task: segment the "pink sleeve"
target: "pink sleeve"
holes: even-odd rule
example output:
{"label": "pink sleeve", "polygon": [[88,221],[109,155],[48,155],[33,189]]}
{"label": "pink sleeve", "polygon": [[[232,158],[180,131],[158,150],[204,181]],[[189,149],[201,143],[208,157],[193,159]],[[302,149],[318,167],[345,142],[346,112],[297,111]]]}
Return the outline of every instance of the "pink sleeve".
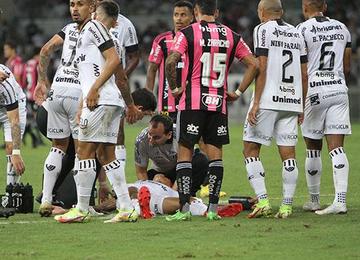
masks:
{"label": "pink sleeve", "polygon": [[186,52],[188,48],[188,44],[187,40],[185,36],[182,32],[177,32],[173,43],[171,49],[171,51],[175,51],[180,53],[182,55]]}
{"label": "pink sleeve", "polygon": [[159,44],[158,39],[155,39],[153,42],[152,47],[148,60],[150,62],[152,62],[156,64],[160,64],[164,57],[163,52],[160,45]]}
{"label": "pink sleeve", "polygon": [[250,49],[246,43],[244,42],[242,38],[240,38],[240,40],[237,45],[236,48],[235,57],[241,60],[245,57],[252,54],[251,50]]}

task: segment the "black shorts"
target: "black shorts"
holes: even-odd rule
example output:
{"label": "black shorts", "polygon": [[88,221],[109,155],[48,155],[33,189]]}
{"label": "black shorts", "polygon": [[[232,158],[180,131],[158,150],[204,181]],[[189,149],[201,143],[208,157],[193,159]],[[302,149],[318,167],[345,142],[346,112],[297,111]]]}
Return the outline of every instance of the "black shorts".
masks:
{"label": "black shorts", "polygon": [[199,142],[199,141],[202,136],[204,144],[210,144],[219,147],[226,144],[229,144],[229,137],[228,120],[227,115],[220,112],[216,112],[199,110],[185,110],[178,112],[176,136],[178,142],[187,147],[190,148]]}

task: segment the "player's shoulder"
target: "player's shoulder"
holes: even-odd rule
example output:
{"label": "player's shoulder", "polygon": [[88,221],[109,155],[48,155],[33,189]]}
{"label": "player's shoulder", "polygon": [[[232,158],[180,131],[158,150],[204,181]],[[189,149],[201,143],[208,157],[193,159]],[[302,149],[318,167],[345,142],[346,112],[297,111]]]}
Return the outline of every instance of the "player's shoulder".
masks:
{"label": "player's shoulder", "polygon": [[78,26],[78,24],[76,23],[72,23],[74,22],[66,24],[63,28],[63,31],[76,30],[77,30]]}
{"label": "player's shoulder", "polygon": [[133,24],[130,19],[125,16],[121,14],[119,14],[117,20],[118,24],[124,24],[133,26]]}
{"label": "player's shoulder", "polygon": [[155,42],[159,42],[164,39],[165,39],[170,36],[173,36],[173,32],[171,31],[166,31],[168,32],[163,32],[157,35],[154,39]]}
{"label": "player's shoulder", "polygon": [[5,73],[10,74],[12,74],[10,69],[6,66],[4,64],[0,64],[0,70]]}

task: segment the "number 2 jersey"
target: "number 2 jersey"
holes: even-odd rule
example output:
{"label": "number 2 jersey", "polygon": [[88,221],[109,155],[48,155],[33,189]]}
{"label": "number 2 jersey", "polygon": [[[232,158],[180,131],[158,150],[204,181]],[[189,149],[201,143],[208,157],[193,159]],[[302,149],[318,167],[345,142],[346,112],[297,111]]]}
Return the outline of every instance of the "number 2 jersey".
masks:
{"label": "number 2 jersey", "polygon": [[283,111],[296,112],[301,113],[303,110],[301,63],[307,63],[305,43],[302,35],[295,27],[279,19],[280,20],[272,20],[261,24],[255,27],[254,32],[254,47],[256,56],[267,56],[266,80],[264,89],[261,97],[260,104],[260,109],[267,109]]}
{"label": "number 2 jersey", "polygon": [[343,67],[344,52],[346,48],[351,48],[351,36],[346,26],[339,21],[322,16],[321,16],[311,18],[304,22],[298,25],[298,29],[304,37],[307,45],[308,55],[308,83],[309,81],[308,96],[309,96],[315,93],[339,91],[347,91],[347,89]]}
{"label": "number 2 jersey", "polygon": [[187,73],[186,81],[187,81],[186,87],[180,99],[178,110],[200,110],[221,112],[227,114],[226,94],[227,88],[227,78],[230,66],[235,57],[240,60],[247,56],[253,54],[241,37],[226,26],[216,22],[208,22],[202,21],[193,24],[183,29],[176,34],[171,50],[186,55],[185,69]]}

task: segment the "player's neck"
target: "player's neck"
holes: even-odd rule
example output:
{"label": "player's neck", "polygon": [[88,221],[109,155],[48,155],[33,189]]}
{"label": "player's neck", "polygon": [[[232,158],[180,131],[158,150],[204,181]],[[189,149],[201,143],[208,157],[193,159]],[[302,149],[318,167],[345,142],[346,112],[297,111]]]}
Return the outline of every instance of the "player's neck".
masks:
{"label": "player's neck", "polygon": [[199,15],[199,21],[211,22],[215,22],[215,16],[211,15]]}
{"label": "player's neck", "polygon": [[89,19],[85,19],[81,24],[78,24],[78,30],[81,31],[87,22],[91,20],[91,18],[87,18]]}
{"label": "player's neck", "polygon": [[283,17],[276,15],[272,16],[269,16],[265,18],[264,18],[263,22],[274,21],[283,19],[281,18]]}
{"label": "player's neck", "polygon": [[319,11],[316,11],[314,12],[309,15],[309,19],[313,18],[314,17],[320,17],[318,16],[322,17],[325,15],[323,13]]}

